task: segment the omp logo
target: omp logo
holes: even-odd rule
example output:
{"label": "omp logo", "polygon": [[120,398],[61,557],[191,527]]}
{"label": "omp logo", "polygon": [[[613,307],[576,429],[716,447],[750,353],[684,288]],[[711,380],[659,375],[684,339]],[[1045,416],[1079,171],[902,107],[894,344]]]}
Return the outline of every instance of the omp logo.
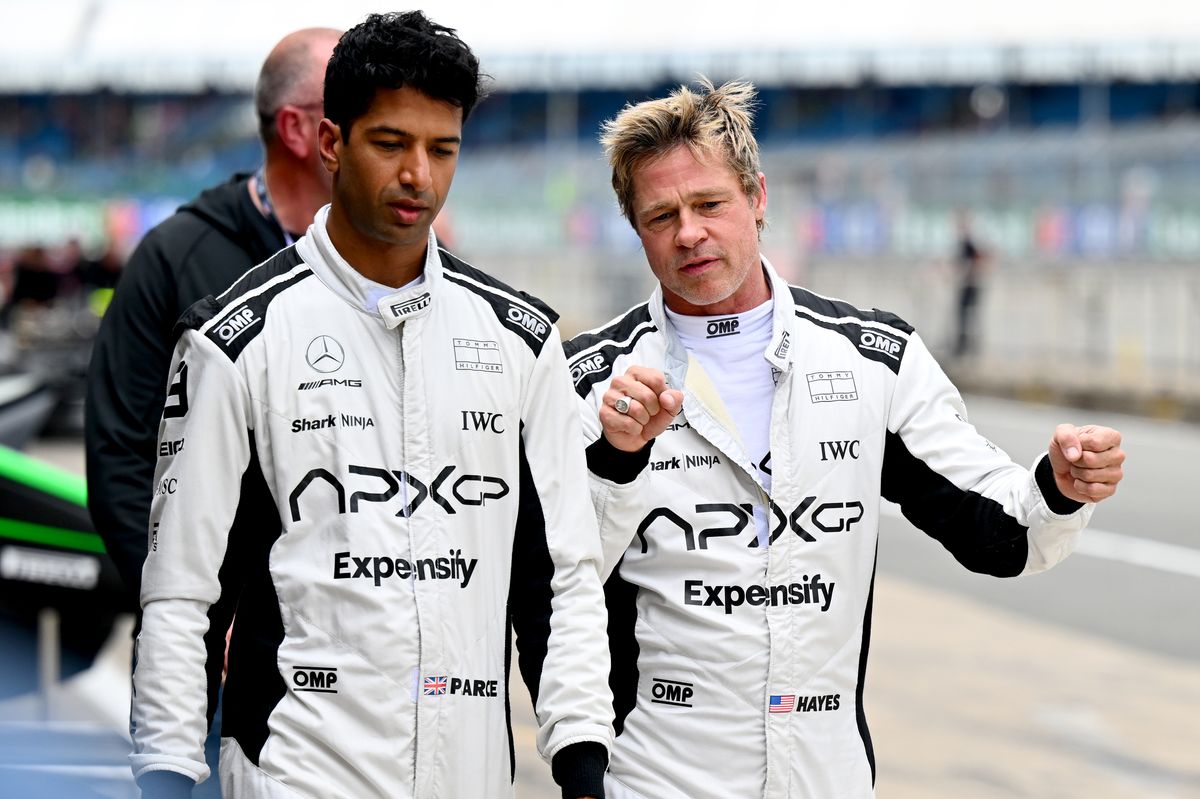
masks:
{"label": "omp logo", "polygon": [[594,354],[576,363],[571,370],[571,376],[577,386],[587,375],[602,371],[605,367],[606,363],[603,355],[599,354]]}
{"label": "omp logo", "polygon": [[183,451],[185,439],[181,438],[173,441],[164,441],[160,443],[158,453],[160,457],[168,457],[173,456],[182,451]]}
{"label": "omp logo", "polygon": [[848,457],[852,459],[858,459],[860,456],[860,440],[843,440],[841,441],[823,441],[819,442],[821,454],[821,460],[826,461],[831,458],[835,460],[842,460]]}
{"label": "omp logo", "polygon": [[503,425],[503,415],[499,413],[469,410],[463,410],[461,431],[473,431],[490,432],[496,434],[503,434],[507,430]]}
{"label": "omp logo", "polygon": [[503,369],[500,348],[497,341],[455,338],[452,341],[454,349],[456,370],[502,373]]}
{"label": "omp logo", "polygon": [[336,685],[338,681],[337,669],[332,667],[293,666],[292,681],[294,691],[303,692],[337,693]]}
{"label": "omp logo", "polygon": [[807,373],[807,378],[811,401],[815,403],[842,401],[856,401],[858,397],[854,374],[850,371],[830,371],[826,372]]}
{"label": "omp logo", "polygon": [[545,320],[526,309],[510,303],[506,314],[508,322],[516,327],[529,333],[540,342],[544,342],[549,326]]}
{"label": "omp logo", "polygon": [[188,411],[188,397],[187,386],[188,366],[185,360],[181,360],[172,379],[166,398],[162,415],[164,419],[185,417]]}
{"label": "omp logo", "polygon": [[262,317],[257,317],[251,308],[244,306],[227,317],[216,329],[216,334],[224,343],[230,343],[238,338],[247,330],[262,321]]}
{"label": "omp logo", "polygon": [[431,302],[431,295],[427,292],[399,303],[390,304],[389,309],[395,318],[402,318],[411,315],[429,306]]}
{"label": "omp logo", "polygon": [[871,330],[863,330],[860,336],[859,348],[877,351],[899,362],[903,344],[896,339],[879,332]]}
{"label": "omp logo", "polygon": [[804,575],[801,582],[768,586],[756,584],[747,586],[707,584],[700,580],[683,580],[683,601],[686,605],[723,608],[724,615],[732,614],[734,609],[743,605],[756,606],[767,606],[812,605],[820,607],[821,612],[827,612],[831,604],[835,583],[823,581],[820,574]]}
{"label": "omp logo", "polygon": [[[717,524],[697,530],[695,525],[670,508],[658,507],[651,510],[644,518],[635,531],[643,554],[648,551],[647,534],[656,523],[673,525],[683,533],[686,551],[707,550],[711,539],[740,536],[747,528],[753,517],[753,505],[749,503],[701,503],[693,506],[695,515],[712,515],[714,522],[732,521],[727,527]],[[804,542],[817,542],[816,538],[808,529],[813,528],[823,533],[832,534],[852,531],[852,527],[864,518],[864,505],[859,501],[817,503],[816,496],[807,496],[788,514],[772,500],[769,506],[775,522],[768,541],[773,543],[788,528]],[[752,533],[746,545],[753,548],[759,546],[758,536]]]}
{"label": "omp logo", "polygon": [[706,329],[706,338],[710,339],[720,337],[735,335],[739,333],[740,320],[736,317],[710,320],[707,324]]}
{"label": "omp logo", "polygon": [[306,354],[306,360],[310,367],[321,373],[330,373],[339,370],[344,362],[345,357],[343,348],[337,340],[327,335],[321,335],[314,338],[307,347]]}
{"label": "omp logo", "polygon": [[327,386],[339,386],[351,388],[362,388],[362,379],[350,379],[346,380],[340,379],[330,379],[328,378],[317,381],[303,382],[298,385],[298,390],[309,390]]}
{"label": "omp logo", "polygon": [[394,577],[401,580],[433,581],[446,580],[459,582],[459,588],[466,588],[478,563],[478,558],[464,559],[460,548],[448,551],[448,556],[413,560],[383,556],[354,556],[350,551],[334,553],[333,579],[370,579],[377,588],[384,580]]}
{"label": "omp logo", "polygon": [[[328,497],[331,490],[339,514],[351,513],[358,513],[361,503],[388,503],[400,494],[401,481],[410,487],[402,496],[410,501],[394,514],[406,519],[428,500],[433,500],[447,515],[455,515],[458,511],[451,499],[461,506],[485,506],[489,500],[500,500],[509,494],[510,488],[501,477],[475,474],[463,474],[451,483],[450,478],[457,468],[453,465],[446,465],[428,486],[420,480],[407,472],[376,467],[349,465],[348,470],[352,477],[346,479],[361,478],[355,481],[364,488],[384,489],[375,491],[357,490],[350,494],[348,504],[346,495],[347,487],[341,480],[327,469],[318,467],[310,470],[303,476],[288,496],[292,522],[302,521],[300,500],[312,486],[323,483],[327,488],[319,496]],[[449,482],[449,497],[443,495]],[[310,497],[310,503],[319,501]]]}
{"label": "omp logo", "polygon": [[662,704],[683,707],[692,707],[691,701],[694,691],[694,683],[657,678],[653,678],[651,689],[652,702]]}

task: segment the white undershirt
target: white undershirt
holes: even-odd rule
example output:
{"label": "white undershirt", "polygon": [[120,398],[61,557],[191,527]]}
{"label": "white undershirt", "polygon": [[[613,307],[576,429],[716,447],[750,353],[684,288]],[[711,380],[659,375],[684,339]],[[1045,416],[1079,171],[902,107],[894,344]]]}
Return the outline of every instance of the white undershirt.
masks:
{"label": "white undershirt", "polygon": [[721,316],[697,316],[681,315],[667,309],[667,315],[685,347],[700,363],[711,379],[737,428],[745,452],[752,460],[767,491],[771,490],[771,475],[762,469],[770,447],[770,419],[775,386],[770,363],[763,357],[773,333],[772,322],[773,299],[741,314]]}

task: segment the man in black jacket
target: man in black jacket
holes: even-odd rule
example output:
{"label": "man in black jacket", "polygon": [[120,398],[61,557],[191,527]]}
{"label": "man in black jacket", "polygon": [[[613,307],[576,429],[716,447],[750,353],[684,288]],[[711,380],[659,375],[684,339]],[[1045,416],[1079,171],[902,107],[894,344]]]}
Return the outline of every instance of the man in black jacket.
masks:
{"label": "man in black jacket", "polygon": [[191,305],[208,294],[219,295],[245,272],[304,234],[318,208],[330,201],[330,179],[317,150],[317,126],[322,117],[323,75],[340,30],[313,28],[293,32],[281,40],[266,58],[256,83],[255,100],[265,154],[264,165],[254,175],[240,174],[206,191],[149,232],[135,250],[125,268],[96,339],[89,371],[86,410],[86,444],[89,509],[94,523],[127,588],[132,606],[138,605],[142,565],[147,553],[148,523],[156,458],[156,439],[164,401],[176,319]]}

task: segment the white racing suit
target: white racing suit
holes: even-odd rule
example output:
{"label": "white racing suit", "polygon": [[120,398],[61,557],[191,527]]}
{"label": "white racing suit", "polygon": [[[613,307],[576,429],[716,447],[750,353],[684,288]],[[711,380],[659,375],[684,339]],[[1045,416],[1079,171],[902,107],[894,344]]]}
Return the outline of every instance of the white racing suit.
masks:
{"label": "white racing suit", "polygon": [[[968,423],[960,396],[911,327],[890,313],[856,308],[785,284],[764,261],[774,300],[772,340],[763,355],[775,374],[768,461],[773,486],[768,496],[756,469],[763,455],[746,452],[709,374],[686,352],[665,316],[661,291],[607,325],[572,339],[565,347],[581,406],[595,505],[604,542],[617,732],[607,783],[609,799],[777,798],[858,799],[873,796],[874,758],[862,703],[869,636],[881,497],[899,503],[906,517],[974,571],[1006,577],[1046,569],[1066,556],[1092,512],[1058,493],[1045,455],[1029,470],[1016,465]],[[634,364],[660,369],[685,396],[681,416],[637,457],[621,454],[603,440],[596,413],[611,379]],[[770,545],[762,547],[754,529],[756,512],[766,518]]]}
{"label": "white racing suit", "polygon": [[514,769],[508,698],[511,623],[539,723],[537,746],[546,758],[569,754],[572,744],[608,747],[612,733],[598,539],[588,499],[583,452],[561,444],[580,433],[553,312],[429,243],[422,284],[393,292],[365,280],[337,255],[324,229],[325,210],[302,240],[251,271],[218,299],[199,302],[184,316],[161,431],[134,683],[134,771],[171,770],[199,781],[208,774],[201,748],[207,730],[204,636],[225,634],[206,614],[223,591],[240,591],[225,687],[221,769],[227,797],[511,797]]}

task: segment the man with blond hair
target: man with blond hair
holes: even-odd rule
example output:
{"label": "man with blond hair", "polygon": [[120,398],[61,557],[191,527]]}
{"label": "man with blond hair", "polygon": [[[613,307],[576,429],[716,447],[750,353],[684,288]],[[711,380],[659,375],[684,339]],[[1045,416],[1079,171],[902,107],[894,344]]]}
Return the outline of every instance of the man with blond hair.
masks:
{"label": "man with blond hair", "polygon": [[768,198],[752,127],[753,86],[705,84],[624,109],[602,132],[620,207],[640,238],[658,286],[647,302],[565,344],[583,417],[593,497],[604,543],[616,733],[605,790],[609,799],[748,798],[860,799],[874,795],[875,761],[862,703],[875,573],[880,499],[898,502],[908,518],[972,571],[1007,576],[1044,570],[1068,555],[1097,502],[1113,494],[1122,475],[1120,434],[1108,427],[1059,425],[1030,470],[1015,464],[969,425],[961,398],[911,326],[891,313],[859,308],[785,283],[758,249]]}

